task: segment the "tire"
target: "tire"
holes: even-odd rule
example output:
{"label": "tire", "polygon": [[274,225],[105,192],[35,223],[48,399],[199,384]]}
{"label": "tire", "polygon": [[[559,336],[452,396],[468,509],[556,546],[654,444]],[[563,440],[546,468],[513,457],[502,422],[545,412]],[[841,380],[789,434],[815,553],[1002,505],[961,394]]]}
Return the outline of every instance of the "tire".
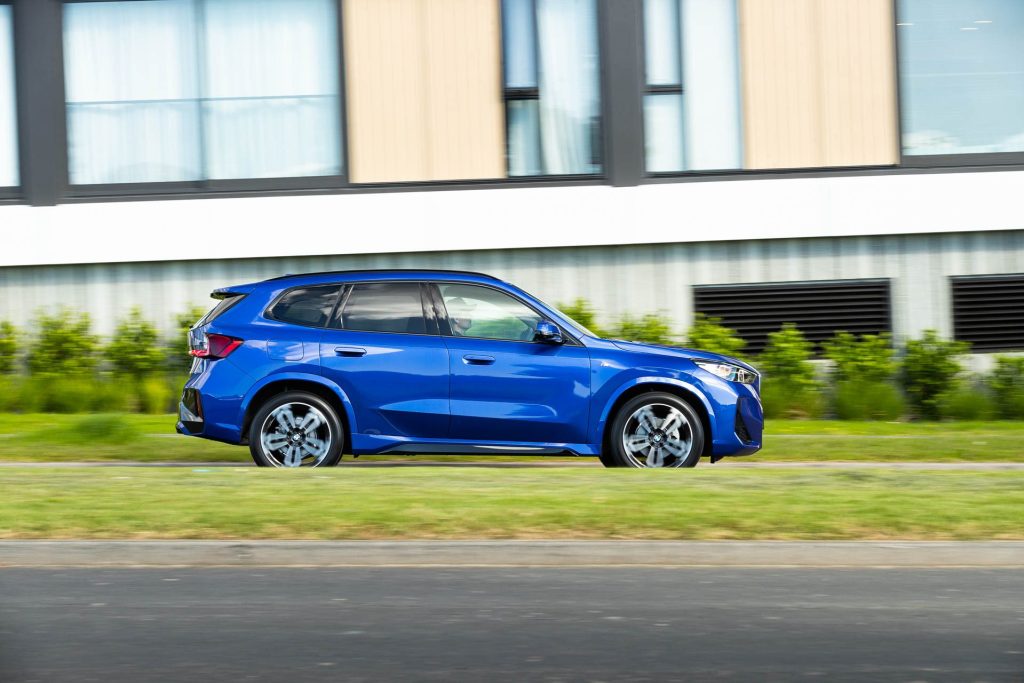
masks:
{"label": "tire", "polygon": [[694,467],[698,463],[704,448],[705,434],[703,423],[695,409],[687,402],[672,394],[660,392],[652,392],[639,395],[628,401],[619,409],[611,423],[601,460],[606,467]]}
{"label": "tire", "polygon": [[249,446],[254,462],[260,467],[293,467],[304,466],[325,467],[337,465],[341,458],[345,435],[343,427],[336,411],[328,402],[314,394],[301,391],[292,391],[270,397],[257,411],[253,417],[249,429]]}

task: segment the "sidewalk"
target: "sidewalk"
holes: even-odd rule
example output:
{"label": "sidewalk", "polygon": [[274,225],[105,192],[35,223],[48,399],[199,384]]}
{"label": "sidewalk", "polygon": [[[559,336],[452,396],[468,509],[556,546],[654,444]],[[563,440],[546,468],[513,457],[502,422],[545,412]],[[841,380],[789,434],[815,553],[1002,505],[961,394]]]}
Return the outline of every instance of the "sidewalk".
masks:
{"label": "sidewalk", "polygon": [[609,567],[632,566],[669,567],[835,567],[1024,568],[1024,541],[941,542],[805,541],[620,541],[95,541],[0,541],[0,567],[319,567]]}

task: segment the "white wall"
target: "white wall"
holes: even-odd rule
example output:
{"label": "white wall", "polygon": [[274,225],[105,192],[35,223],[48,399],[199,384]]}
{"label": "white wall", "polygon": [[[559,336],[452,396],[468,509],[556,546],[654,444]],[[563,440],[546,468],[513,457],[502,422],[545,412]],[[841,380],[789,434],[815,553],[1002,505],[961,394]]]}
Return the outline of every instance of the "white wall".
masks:
{"label": "white wall", "polygon": [[398,253],[494,249],[667,243],[857,235],[878,235],[1024,229],[1024,213],[1019,208],[1020,187],[1024,187],[1024,172],[970,172],[846,177],[775,178],[654,184],[627,188],[603,186],[428,191],[154,201],[95,202],[48,207],[0,206],[0,266]]}

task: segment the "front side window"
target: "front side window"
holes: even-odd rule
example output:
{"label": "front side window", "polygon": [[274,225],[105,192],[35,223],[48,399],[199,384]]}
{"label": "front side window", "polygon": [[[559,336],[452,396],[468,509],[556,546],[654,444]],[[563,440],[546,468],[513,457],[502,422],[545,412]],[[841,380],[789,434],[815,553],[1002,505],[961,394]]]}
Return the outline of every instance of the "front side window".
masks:
{"label": "front side window", "polygon": [[599,69],[596,0],[502,0],[508,168],[509,176],[566,175],[589,175],[601,172]]}
{"label": "front side window", "polygon": [[650,173],[665,173],[698,170],[737,169],[742,164],[736,0],[644,0],[645,93],[644,104],[646,169]]}
{"label": "front side window", "polygon": [[1024,4],[1018,0],[900,0],[898,26],[903,155],[969,154],[1024,151],[1024,48]]}
{"label": "front side window", "polygon": [[354,285],[341,312],[340,327],[346,330],[357,331],[414,334],[427,334],[427,328],[423,310],[420,285],[416,283],[370,283]]}
{"label": "front side window", "polygon": [[64,4],[64,42],[70,178],[71,184],[99,184],[337,175],[341,172],[340,118],[336,3],[332,0],[128,0],[109,2],[77,2]]}
{"label": "front side window", "polygon": [[542,319],[535,311],[507,294],[487,287],[457,284],[443,284],[439,286],[453,336],[459,336],[488,339],[519,341],[533,341],[537,325]]}
{"label": "front side window", "polygon": [[268,316],[279,321],[306,326],[319,327],[326,326],[335,305],[340,287],[336,285],[328,286],[306,287],[290,290],[275,303],[268,312]]}
{"label": "front side window", "polygon": [[0,4],[0,188],[19,185],[15,93],[15,84],[13,42],[12,5]]}

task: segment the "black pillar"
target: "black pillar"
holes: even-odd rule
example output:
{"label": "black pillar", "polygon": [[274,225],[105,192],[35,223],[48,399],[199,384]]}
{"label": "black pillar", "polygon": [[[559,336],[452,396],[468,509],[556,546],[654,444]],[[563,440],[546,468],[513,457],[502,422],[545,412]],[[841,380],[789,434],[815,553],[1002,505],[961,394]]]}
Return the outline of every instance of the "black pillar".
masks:
{"label": "black pillar", "polygon": [[67,184],[66,134],[62,39],[62,3],[57,0],[15,0],[13,7],[16,85],[19,138],[20,180],[24,197],[32,205],[55,205],[63,194]]}
{"label": "black pillar", "polygon": [[600,0],[601,78],[605,175],[612,186],[634,186],[640,183],[644,175],[643,103],[644,60],[643,48],[643,0]]}

